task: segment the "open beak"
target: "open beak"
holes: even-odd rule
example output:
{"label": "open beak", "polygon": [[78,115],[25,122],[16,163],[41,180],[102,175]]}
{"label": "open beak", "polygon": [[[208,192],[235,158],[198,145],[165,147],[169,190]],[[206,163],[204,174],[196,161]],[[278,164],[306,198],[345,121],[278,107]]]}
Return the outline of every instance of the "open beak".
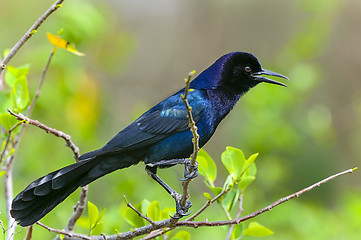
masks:
{"label": "open beak", "polygon": [[273,84],[275,84],[287,87],[288,86],[284,84],[268,78],[264,76],[261,75],[265,75],[272,76],[283,78],[289,80],[287,77],[280,74],[266,69],[262,69],[262,71],[254,73],[253,75],[254,79],[255,80],[259,82],[265,82]]}

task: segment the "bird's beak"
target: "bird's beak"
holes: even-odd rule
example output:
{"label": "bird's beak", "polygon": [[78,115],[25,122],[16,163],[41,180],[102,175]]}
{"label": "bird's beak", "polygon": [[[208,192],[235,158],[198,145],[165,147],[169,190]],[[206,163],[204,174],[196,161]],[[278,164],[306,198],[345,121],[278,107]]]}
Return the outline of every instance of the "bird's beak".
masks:
{"label": "bird's beak", "polygon": [[266,69],[262,69],[262,70],[253,74],[254,79],[259,82],[265,82],[273,84],[275,84],[287,87],[288,86],[284,84],[268,78],[262,75],[274,76],[282,78],[289,80],[287,77],[280,74]]}

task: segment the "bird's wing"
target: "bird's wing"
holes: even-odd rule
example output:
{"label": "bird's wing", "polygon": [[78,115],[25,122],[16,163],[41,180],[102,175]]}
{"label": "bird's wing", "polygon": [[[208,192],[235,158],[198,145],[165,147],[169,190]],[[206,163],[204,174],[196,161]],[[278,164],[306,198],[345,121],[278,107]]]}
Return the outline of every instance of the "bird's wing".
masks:
{"label": "bird's wing", "polygon": [[[183,102],[180,97],[181,91],[166,99],[145,113],[127,127],[120,132],[101,149],[93,153],[97,155],[115,152],[120,152],[138,149],[157,142],[175,133],[187,130],[189,121],[187,115],[187,111]],[[192,108],[192,115],[196,123],[200,119],[200,115],[204,108],[204,102],[202,98],[202,93],[196,90],[189,93],[187,100]],[[88,155],[87,157],[92,157]]]}

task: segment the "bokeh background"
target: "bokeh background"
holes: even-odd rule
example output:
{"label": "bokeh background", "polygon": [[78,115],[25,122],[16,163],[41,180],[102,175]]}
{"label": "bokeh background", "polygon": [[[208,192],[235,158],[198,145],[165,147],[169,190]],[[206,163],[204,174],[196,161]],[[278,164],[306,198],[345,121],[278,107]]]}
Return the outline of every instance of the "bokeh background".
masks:
{"label": "bokeh background", "polygon": [[[258,86],[241,99],[229,116],[224,120],[211,140],[204,148],[217,162],[219,175],[216,182],[221,186],[227,174],[219,159],[226,146],[241,148],[247,156],[258,152],[256,181],[249,187],[244,200],[245,214],[261,208],[280,198],[344,169],[360,166],[361,138],[361,0],[343,0],[203,1],[154,1],[78,0],[64,2],[62,7],[45,22],[8,65],[17,66],[30,63],[29,87],[33,96],[52,47],[46,37],[46,32],[57,33],[59,29],[64,28],[63,38],[76,44],[78,50],[85,53],[86,57],[79,57],[58,49],[52,62],[40,98],[31,117],[69,134],[83,153],[100,147],[119,131],[151,106],[184,86],[183,79],[191,69],[199,73],[223,54],[233,51],[245,51],[254,53],[265,68],[281,73],[289,77],[288,88],[264,84]],[[361,174],[357,171],[352,175],[343,176],[256,218],[257,221],[275,231],[268,239],[359,239],[361,235]],[[151,201],[158,200],[162,208],[173,205],[173,199],[145,174],[143,163],[134,167],[113,173],[90,185],[89,200],[102,209],[106,208],[101,232],[113,234],[131,229],[120,213],[124,205],[123,194],[135,205],[145,198]],[[14,174],[14,192],[18,193],[33,179],[74,162],[71,151],[65,147],[63,141],[34,127],[27,127],[16,160]],[[13,46],[33,23],[50,5],[50,1],[0,0],[0,52]],[[45,224],[60,229],[65,226],[79,195],[78,191],[42,220]],[[193,239],[224,239],[227,232],[224,228],[183,229],[190,231]],[[200,175],[191,185],[191,198],[195,211],[206,202],[202,192],[208,191]],[[160,176],[180,191],[178,178],[182,177],[183,167],[175,167],[160,171]],[[199,217],[211,220],[227,219],[216,204]],[[50,239],[54,235],[36,225],[33,239]],[[5,225],[6,219],[4,199],[0,197],[0,219]],[[14,239],[22,239],[26,233],[23,229]],[[87,233],[86,229],[78,226],[77,231]],[[3,195],[3,185],[0,190]]]}

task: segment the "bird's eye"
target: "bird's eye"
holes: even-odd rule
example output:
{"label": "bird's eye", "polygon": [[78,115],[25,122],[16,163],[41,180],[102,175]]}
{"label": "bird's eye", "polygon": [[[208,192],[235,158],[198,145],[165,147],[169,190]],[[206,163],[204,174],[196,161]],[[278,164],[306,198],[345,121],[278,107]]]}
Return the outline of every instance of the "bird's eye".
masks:
{"label": "bird's eye", "polygon": [[245,69],[246,72],[251,72],[251,68],[248,66],[246,66]]}

